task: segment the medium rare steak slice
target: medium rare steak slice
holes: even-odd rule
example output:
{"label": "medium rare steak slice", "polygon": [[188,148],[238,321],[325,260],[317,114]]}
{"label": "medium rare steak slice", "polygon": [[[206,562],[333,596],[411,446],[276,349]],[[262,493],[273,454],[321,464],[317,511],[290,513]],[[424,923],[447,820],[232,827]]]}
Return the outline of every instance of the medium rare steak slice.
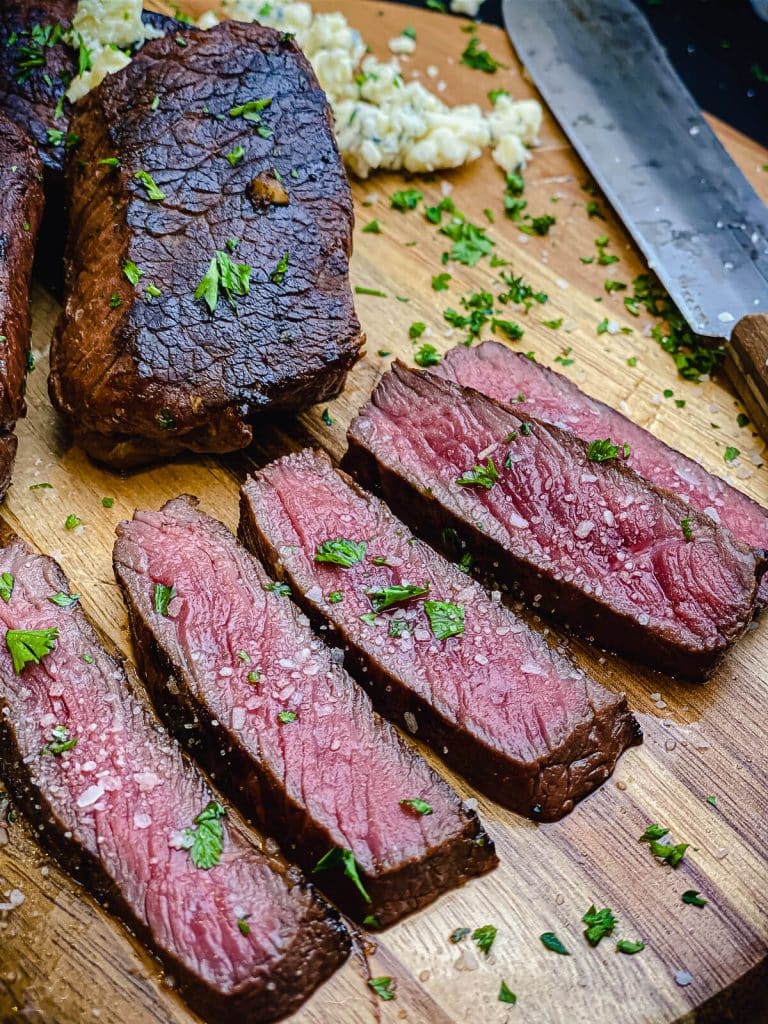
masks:
{"label": "medium rare steak slice", "polygon": [[0,114],[0,501],[4,497],[10,481],[16,450],[16,438],[12,433],[16,420],[25,413],[24,392],[30,345],[31,322],[29,292],[35,243],[43,211],[42,167],[33,143],[18,126]]}
{"label": "medium rare steak slice", "polygon": [[55,561],[33,554],[18,540],[0,551],[0,572],[5,589],[0,610],[0,771],[40,838],[97,899],[119,915],[162,960],[191,1006],[209,1021],[270,1021],[295,1009],[344,961],[351,944],[338,917],[286,863],[261,851],[235,814],[227,814],[217,797],[148,710],[118,661],[106,653]]}
{"label": "medium rare steak slice", "polygon": [[[556,820],[609,776],[622,750],[642,736],[623,695],[608,693],[457,568],[411,534],[383,503],[359,488],[344,474],[334,470],[326,454],[306,451],[273,462],[245,484],[241,493],[241,535],[280,579],[284,579],[313,619],[332,628],[348,656],[349,663],[383,713],[408,725],[454,768],[506,807],[541,820]],[[428,592],[421,597],[396,603],[374,616],[371,605],[379,591],[397,597],[396,588],[412,585]]]}
{"label": "medium rare steak slice", "polygon": [[574,435],[503,406],[473,390],[396,363],[350,428],[347,462],[367,484],[378,486],[393,506],[439,544],[443,527],[454,527],[479,563],[519,589],[528,600],[598,643],[673,674],[696,680],[707,678],[753,618],[757,587],[766,562],[713,522],[667,491],[659,490],[624,464],[621,449],[601,443],[592,448]]}
{"label": "medium rare steak slice", "polygon": [[27,0],[3,0],[0,9],[0,110],[26,131],[38,148],[48,180],[53,182],[62,175],[65,159],[70,107],[63,97],[77,70],[77,53],[63,41],[77,7],[77,0],[54,0],[44,3]]}
{"label": "medium rare steak slice", "polygon": [[[587,395],[566,377],[533,361],[497,342],[485,342],[475,347],[459,346],[449,351],[435,372],[464,386],[472,387],[498,401],[519,406],[525,413],[572,432],[587,441],[609,437],[618,443],[630,443],[631,451],[627,461],[639,474],[658,486],[671,490],[694,507],[730,530],[742,542],[757,549],[768,550],[768,510],[718,477],[711,474],[698,463],[675,450],[616,410]],[[759,592],[759,605],[768,604],[768,575],[763,577]]]}
{"label": "medium rare steak slice", "polygon": [[[318,640],[286,594],[221,524],[197,511],[191,498],[178,498],[158,512],[138,512],[132,522],[120,524],[114,558],[116,574],[128,605],[137,658],[151,684],[155,702],[242,810],[277,838],[286,854],[314,873],[315,879],[357,920],[373,915],[382,926],[434,900],[443,891],[496,866],[496,854],[474,811],[465,808],[451,788],[372,709],[368,697],[348,676],[333,653]],[[423,814],[404,801],[423,801],[431,810]]]}
{"label": "medium rare steak slice", "polygon": [[112,466],[129,466],[186,450],[224,452],[246,447],[252,438],[252,419],[269,410],[300,408],[336,395],[360,353],[362,338],[347,279],[353,220],[351,196],[334,138],[330,109],[310,66],[289,36],[256,25],[226,22],[208,31],[190,30],[179,43],[176,34],[147,43],[128,67],[106,79],[77,106],[71,129],[82,138],[69,178],[71,204],[66,303],[52,346],[51,398],[91,456]]}

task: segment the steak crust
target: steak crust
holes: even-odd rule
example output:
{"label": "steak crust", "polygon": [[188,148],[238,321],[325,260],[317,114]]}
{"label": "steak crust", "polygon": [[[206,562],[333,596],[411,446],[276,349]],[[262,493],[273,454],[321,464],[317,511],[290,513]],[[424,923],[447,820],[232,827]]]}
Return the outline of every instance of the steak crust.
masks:
{"label": "steak crust", "polygon": [[[70,226],[66,264],[67,298],[52,345],[50,391],[52,400],[92,458],[118,468],[135,465],[184,451],[227,452],[249,445],[255,417],[267,411],[299,408],[338,394],[363,342],[347,278],[353,219],[351,196],[334,138],[331,111],[308,62],[289,37],[261,26],[226,22],[208,32],[195,30],[148,42],[127,68],[107,78],[78,105],[70,127],[83,140],[69,168]],[[251,267],[248,295],[229,290],[219,264],[220,284],[214,313],[205,298],[194,294],[218,254],[237,265]],[[288,202],[254,201],[253,181],[270,174],[287,194]],[[144,172],[166,198],[151,198]]]}
{"label": "steak crust", "polygon": [[[481,566],[541,608],[596,643],[671,674],[694,680],[708,679],[754,617],[759,583],[766,569],[766,559],[674,495],[652,485],[624,463],[619,451],[607,461],[591,460],[587,444],[574,435],[430,373],[412,371],[399,362],[383,378],[370,401],[350,427],[346,463],[366,485],[379,488],[389,503],[422,534],[440,546],[445,526],[455,529]],[[476,485],[459,485],[479,462],[487,470],[489,457],[499,478]]]}
{"label": "steak crust", "polygon": [[25,414],[24,392],[30,346],[31,321],[29,291],[35,244],[43,212],[42,167],[33,143],[17,125],[0,114],[0,501],[5,495],[11,478],[17,443],[12,432],[17,419]]}
{"label": "steak crust", "polygon": [[[457,567],[411,534],[384,504],[333,467],[325,453],[306,450],[270,463],[241,488],[240,535],[277,578],[284,579],[314,622],[331,631],[351,669],[381,712],[394,721],[408,723],[444,760],[499,803],[537,820],[557,820],[608,777],[623,749],[642,738],[639,726],[629,711],[625,695],[610,693],[547,643]],[[400,586],[408,582],[429,588],[429,599],[454,603],[464,611],[461,635],[436,638],[422,601],[398,605],[370,620],[369,588]],[[325,542],[341,537],[366,546],[363,559],[350,567],[318,562],[316,554]]]}
{"label": "steak crust", "polygon": [[[211,800],[220,800],[151,714],[123,664],[108,654],[77,603],[65,608],[50,602],[51,595],[71,593],[68,581],[55,561],[32,553],[20,540],[0,551],[0,572],[13,576],[11,600],[0,602],[0,631],[58,629],[54,650],[16,673],[7,641],[0,646],[0,771],[14,797],[35,826],[38,838],[95,897],[117,915],[162,959],[189,1005],[209,1021],[271,1021],[294,1010],[347,958],[351,939],[335,913],[293,867],[259,848],[258,841],[230,811],[223,820],[223,852],[217,865],[197,868],[184,844],[185,832]],[[49,750],[58,725],[76,745],[58,753]]]}

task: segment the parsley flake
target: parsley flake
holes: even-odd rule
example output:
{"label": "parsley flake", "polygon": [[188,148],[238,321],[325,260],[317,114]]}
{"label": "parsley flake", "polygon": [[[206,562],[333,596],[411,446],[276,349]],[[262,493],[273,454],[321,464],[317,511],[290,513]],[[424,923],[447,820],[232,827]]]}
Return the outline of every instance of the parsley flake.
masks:
{"label": "parsley flake", "polygon": [[10,601],[15,583],[14,577],[11,573],[5,572],[0,577],[0,597],[7,605]]}
{"label": "parsley flake", "polygon": [[494,463],[493,459],[489,457],[485,466],[475,464],[472,468],[464,473],[461,477],[457,478],[456,483],[462,486],[475,486],[490,490],[499,479],[499,474]]}
{"label": "parsley flake", "polygon": [[392,987],[394,983],[392,978],[387,975],[368,979],[368,985],[382,1000],[387,1001],[394,1000],[396,997]]}
{"label": "parsley flake", "polygon": [[355,542],[342,537],[335,540],[326,540],[317,548],[314,558],[315,562],[333,564],[345,568],[349,568],[361,562],[365,556],[367,546],[366,542]]}
{"label": "parsley flake", "polygon": [[699,892],[694,890],[687,890],[680,896],[683,903],[702,908],[707,905],[709,901],[701,896]]}
{"label": "parsley flake", "polygon": [[506,982],[502,980],[500,986],[498,997],[499,1002],[515,1005],[517,1001],[516,995],[511,991]]}
{"label": "parsley flake", "polygon": [[350,849],[335,847],[328,851],[317,863],[312,870],[313,874],[341,867],[345,875],[353,883],[367,904],[372,902],[362,883],[359,872],[361,868]]}
{"label": "parsley flake", "polygon": [[54,725],[51,730],[52,739],[40,751],[41,755],[47,754],[56,757],[67,751],[74,749],[78,742],[78,737],[71,737],[68,728],[63,725]]}
{"label": "parsley flake", "polygon": [[134,173],[134,178],[144,186],[147,196],[150,201],[161,201],[166,198],[166,194],[159,188],[150,174],[144,170],[139,170]]}
{"label": "parsley flake", "polygon": [[222,855],[224,834],[221,820],[226,814],[225,808],[216,801],[210,801],[194,820],[194,827],[185,828],[183,834],[184,848],[189,850],[190,858],[195,867],[208,871],[219,863]]}
{"label": "parsley flake", "polygon": [[584,933],[587,940],[592,946],[597,946],[602,938],[612,933],[617,923],[617,919],[608,907],[598,911],[595,905],[591,905],[582,918],[582,922],[588,926]]}
{"label": "parsley flake", "polygon": [[409,799],[400,799],[400,806],[405,806],[410,808],[419,815],[425,816],[433,813],[433,809],[430,804],[419,798],[413,798]]}
{"label": "parsley flake", "polygon": [[28,630],[8,629],[5,638],[6,645],[12,657],[14,671],[20,676],[27,663],[40,664],[41,660],[54,650],[59,634],[57,627],[48,629]]}
{"label": "parsley flake", "polygon": [[472,933],[472,938],[482,953],[487,957],[489,954],[497,935],[497,928],[492,925],[486,925],[475,929]]}
{"label": "parsley flake", "polygon": [[423,606],[429,619],[431,628],[436,639],[442,640],[463,634],[465,629],[465,610],[463,605],[440,601],[426,601]]}
{"label": "parsley flake", "polygon": [[412,585],[395,585],[379,589],[369,589],[365,591],[375,612],[378,613],[397,604],[406,602],[414,598],[426,595],[429,591],[429,585],[424,586]]}
{"label": "parsley flake", "polygon": [[160,583],[155,585],[154,594],[154,611],[164,617],[168,617],[170,602],[178,595],[174,586]]}
{"label": "parsley flake", "polygon": [[546,932],[540,935],[540,940],[547,949],[561,955],[570,955],[570,953],[556,935],[554,932]]}
{"label": "parsley flake", "polygon": [[635,941],[624,939],[619,939],[616,944],[616,951],[629,955],[635,954],[641,951],[645,948],[645,944],[641,941]]}
{"label": "parsley flake", "polygon": [[211,313],[215,313],[218,305],[220,289],[224,293],[232,308],[236,312],[235,296],[244,296],[250,294],[250,277],[252,269],[248,264],[235,264],[228,254],[217,249],[203,277],[198,284],[193,294],[195,300],[203,299]]}

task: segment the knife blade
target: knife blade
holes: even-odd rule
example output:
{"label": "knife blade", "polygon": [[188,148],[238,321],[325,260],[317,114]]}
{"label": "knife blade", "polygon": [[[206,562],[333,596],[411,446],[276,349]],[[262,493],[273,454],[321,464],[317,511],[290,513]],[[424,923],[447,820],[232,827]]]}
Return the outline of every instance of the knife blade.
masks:
{"label": "knife blade", "polygon": [[504,0],[504,21],[512,43],[553,114],[693,330],[701,337],[726,340],[726,372],[760,432],[768,438],[768,211],[720,143],[665,54],[645,16],[628,0]]}

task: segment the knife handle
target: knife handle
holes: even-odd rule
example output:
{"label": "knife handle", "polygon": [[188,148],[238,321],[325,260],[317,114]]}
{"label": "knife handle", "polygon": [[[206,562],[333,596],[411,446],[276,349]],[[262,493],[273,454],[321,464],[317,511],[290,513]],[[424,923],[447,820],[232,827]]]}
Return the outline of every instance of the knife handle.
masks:
{"label": "knife handle", "polygon": [[726,347],[725,372],[730,382],[738,394],[748,413],[752,422],[764,439],[768,440],[768,313],[759,313],[746,316],[739,321],[732,334],[731,341]]}

